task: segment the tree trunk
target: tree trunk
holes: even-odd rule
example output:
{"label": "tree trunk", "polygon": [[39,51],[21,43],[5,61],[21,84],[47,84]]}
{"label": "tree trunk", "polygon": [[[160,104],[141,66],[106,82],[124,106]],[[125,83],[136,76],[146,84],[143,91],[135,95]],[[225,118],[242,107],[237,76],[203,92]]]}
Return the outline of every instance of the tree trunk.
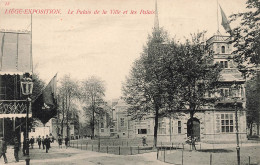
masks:
{"label": "tree trunk", "polygon": [[194,110],[191,110],[190,113],[190,131],[191,135],[190,139],[191,137],[190,141],[191,139],[192,150],[195,149],[194,133],[193,126],[194,112]]}
{"label": "tree trunk", "polygon": [[157,137],[158,125],[159,111],[159,106],[157,105],[155,105],[155,112],[156,110],[155,119],[154,122],[155,120],[154,129],[154,147],[157,147]]}
{"label": "tree trunk", "polygon": [[95,119],[94,111],[94,107],[91,108],[93,108],[92,113],[92,124],[91,122],[92,126],[92,138],[94,138],[94,130],[95,132],[94,128],[95,124],[94,125],[95,120],[94,117]]}
{"label": "tree trunk", "polygon": [[251,138],[252,134],[252,129],[253,123],[250,123],[250,134],[249,134]]}

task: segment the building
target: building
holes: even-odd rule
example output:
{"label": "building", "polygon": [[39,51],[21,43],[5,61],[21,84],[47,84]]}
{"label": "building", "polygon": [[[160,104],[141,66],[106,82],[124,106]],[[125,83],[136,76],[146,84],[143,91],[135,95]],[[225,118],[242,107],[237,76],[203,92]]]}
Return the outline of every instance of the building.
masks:
{"label": "building", "polygon": [[25,132],[25,122],[26,112],[28,109],[26,98],[26,96],[23,96],[21,88],[21,81],[23,77],[32,75],[32,65],[31,42],[31,33],[25,32],[8,32],[4,31],[0,33],[0,43],[1,47],[0,54],[0,137],[4,137],[8,142],[12,142],[13,139],[16,135],[20,140],[20,132]]}
{"label": "building", "polygon": [[[236,141],[235,116],[235,109],[238,108],[238,114],[239,136],[241,141],[247,140],[246,121],[246,115],[245,106],[246,102],[245,89],[245,80],[241,72],[237,68],[235,63],[233,60],[232,47],[229,36],[222,36],[221,34],[212,36],[206,43],[207,53],[213,54],[214,59],[214,63],[220,63],[222,69],[217,84],[217,92],[209,92],[205,93],[204,97],[209,100],[214,98],[218,98],[218,101],[205,105],[195,113],[193,123],[193,131],[194,135],[199,141],[208,142]],[[153,139],[154,129],[154,118],[150,115],[147,116],[140,120],[131,120],[131,116],[128,115],[127,111],[128,105],[123,100],[119,100],[113,108],[112,114],[114,123],[113,134],[123,138],[132,138],[145,136],[149,139]],[[158,142],[174,142],[181,143],[186,141],[191,134],[191,124],[189,111],[187,109],[183,109],[177,111],[169,117],[164,117],[159,119],[158,128]],[[238,90],[234,93],[231,88],[236,85]],[[236,101],[236,108],[234,105]]]}

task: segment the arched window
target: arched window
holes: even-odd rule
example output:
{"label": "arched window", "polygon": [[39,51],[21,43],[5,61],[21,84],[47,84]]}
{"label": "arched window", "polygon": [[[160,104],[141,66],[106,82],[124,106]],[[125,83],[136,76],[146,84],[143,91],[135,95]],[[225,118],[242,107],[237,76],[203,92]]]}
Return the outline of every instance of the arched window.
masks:
{"label": "arched window", "polygon": [[223,46],[221,47],[222,53],[225,53],[225,46]]}

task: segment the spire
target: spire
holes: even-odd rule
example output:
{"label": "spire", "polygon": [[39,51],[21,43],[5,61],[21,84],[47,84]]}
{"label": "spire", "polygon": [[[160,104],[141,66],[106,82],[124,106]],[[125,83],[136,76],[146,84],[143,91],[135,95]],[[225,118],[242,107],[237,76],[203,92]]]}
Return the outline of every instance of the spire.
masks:
{"label": "spire", "polygon": [[154,29],[155,31],[159,31],[159,22],[158,15],[157,4],[157,0],[155,0],[155,12],[154,25]]}

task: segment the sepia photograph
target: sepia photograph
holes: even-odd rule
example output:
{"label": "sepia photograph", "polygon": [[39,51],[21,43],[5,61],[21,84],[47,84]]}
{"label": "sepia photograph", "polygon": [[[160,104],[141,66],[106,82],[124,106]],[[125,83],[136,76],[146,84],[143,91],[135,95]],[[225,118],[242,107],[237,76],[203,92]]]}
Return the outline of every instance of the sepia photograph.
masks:
{"label": "sepia photograph", "polygon": [[0,0],[0,164],[31,165],[168,165],[260,165],[260,126],[260,0],[254,0],[103,0]]}

